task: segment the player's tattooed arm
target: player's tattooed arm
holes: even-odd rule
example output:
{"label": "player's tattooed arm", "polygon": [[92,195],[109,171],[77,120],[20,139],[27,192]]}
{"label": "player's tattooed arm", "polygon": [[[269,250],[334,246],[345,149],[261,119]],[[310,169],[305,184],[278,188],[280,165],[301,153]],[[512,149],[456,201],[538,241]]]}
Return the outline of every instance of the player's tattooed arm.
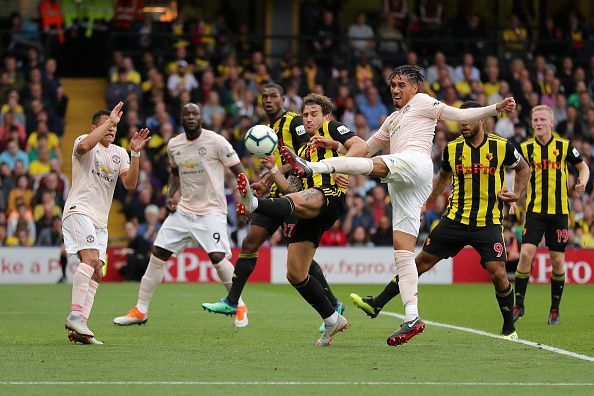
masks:
{"label": "player's tattooed arm", "polygon": [[440,168],[438,175],[434,177],[433,182],[433,188],[427,203],[435,201],[436,197],[442,194],[451,178],[452,173],[447,172]]}
{"label": "player's tattooed arm", "polygon": [[175,212],[177,205],[177,201],[175,197],[180,188],[180,184],[179,169],[176,167],[172,167],[170,175],[169,175],[167,192],[166,197],[166,209],[171,213]]}

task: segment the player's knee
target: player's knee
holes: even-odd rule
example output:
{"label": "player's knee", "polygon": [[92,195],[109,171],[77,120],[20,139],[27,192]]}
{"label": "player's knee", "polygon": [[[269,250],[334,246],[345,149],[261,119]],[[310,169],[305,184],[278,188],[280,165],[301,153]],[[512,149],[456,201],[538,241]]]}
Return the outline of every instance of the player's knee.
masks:
{"label": "player's knee", "polygon": [[155,246],[154,245],[152,254],[159,259],[163,261],[167,261],[171,256],[172,252],[157,246]]}
{"label": "player's knee", "polygon": [[211,263],[216,264],[217,264],[224,260],[225,258],[225,253],[221,252],[215,252],[213,253],[209,253],[209,257],[211,261]]}
{"label": "player's knee", "polygon": [[258,242],[257,238],[252,237],[251,238],[249,234],[248,235],[242,242],[241,253],[256,253],[261,245]]}
{"label": "player's knee", "polygon": [[294,285],[302,282],[306,279],[308,274],[303,272],[296,269],[288,268],[287,271],[286,275],[288,282]]}
{"label": "player's knee", "polygon": [[94,268],[94,272],[91,278],[95,281],[98,282],[102,279],[103,275],[103,262],[99,259],[91,259],[89,263],[89,265],[93,267]]}
{"label": "player's knee", "polygon": [[493,283],[498,290],[502,290],[506,288],[509,282],[505,268],[505,265],[497,265],[495,266],[491,266],[490,271],[491,278]]}

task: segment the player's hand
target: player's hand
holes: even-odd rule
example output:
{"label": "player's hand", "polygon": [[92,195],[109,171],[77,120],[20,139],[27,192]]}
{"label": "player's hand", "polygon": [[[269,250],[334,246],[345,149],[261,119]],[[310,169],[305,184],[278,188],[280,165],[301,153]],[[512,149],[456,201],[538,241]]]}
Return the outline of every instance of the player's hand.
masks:
{"label": "player's hand", "polygon": [[335,173],[334,176],[334,180],[336,184],[339,188],[345,189],[348,188],[349,185],[348,176],[341,174]]}
{"label": "player's hand", "polygon": [[267,185],[261,181],[251,184],[251,188],[254,194],[254,196],[259,197],[263,197],[266,193],[268,190],[270,186]]}
{"label": "player's hand", "polygon": [[176,211],[177,207],[177,203],[175,199],[171,197],[168,197],[166,200],[165,207],[168,213],[173,213]]}
{"label": "player's hand", "polygon": [[268,169],[273,169],[276,164],[276,162],[274,156],[264,156],[266,157],[262,157],[260,160],[263,166],[264,166]]}
{"label": "player's hand", "polygon": [[498,192],[498,197],[501,201],[506,202],[515,202],[519,200],[520,199],[520,195],[514,192],[507,189],[503,189]]}
{"label": "player's hand", "polygon": [[144,148],[151,138],[149,135],[150,132],[148,128],[144,128],[139,131],[135,132],[133,136],[130,141],[130,149],[137,152],[142,150]]}
{"label": "player's hand", "polygon": [[581,195],[584,194],[585,191],[586,183],[584,183],[578,176],[575,186],[575,191]]}
{"label": "player's hand", "polygon": [[322,148],[336,150],[339,148],[339,142],[324,136],[313,136],[310,140],[310,142],[314,145],[319,148]]}
{"label": "player's hand", "polygon": [[509,212],[508,212],[510,216],[515,215],[518,210],[516,202],[509,202]]}
{"label": "player's hand", "polygon": [[242,228],[249,224],[250,221],[252,216],[251,214],[241,214],[237,213],[237,217],[238,227],[241,228]]}
{"label": "player's hand", "polygon": [[122,109],[124,103],[120,101],[112,110],[110,114],[109,120],[115,125],[119,123],[121,118],[123,114]]}
{"label": "player's hand", "polygon": [[503,112],[508,113],[512,112],[515,108],[516,107],[516,103],[513,97],[507,97],[500,102],[496,104],[496,109],[498,113],[502,113]]}

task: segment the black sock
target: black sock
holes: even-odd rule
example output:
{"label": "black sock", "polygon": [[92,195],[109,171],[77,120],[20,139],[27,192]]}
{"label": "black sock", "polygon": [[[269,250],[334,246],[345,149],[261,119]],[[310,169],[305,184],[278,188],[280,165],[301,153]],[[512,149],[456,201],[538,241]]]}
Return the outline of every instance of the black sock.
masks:
{"label": "black sock", "polygon": [[510,332],[515,330],[513,319],[514,293],[511,284],[506,289],[500,292],[496,290],[496,296],[503,319],[504,320],[503,329],[504,332]]}
{"label": "black sock", "polygon": [[400,293],[398,282],[399,280],[398,276],[395,276],[386,286],[382,292],[376,297],[374,297],[374,306],[377,308],[383,308],[389,301]]}
{"label": "black sock", "polygon": [[551,309],[559,310],[562,295],[565,281],[565,273],[558,275],[551,272]]}
{"label": "black sock", "polygon": [[321,285],[316,279],[308,275],[304,281],[297,284],[291,284],[301,295],[319,314],[324,319],[330,317],[335,311],[335,309],[327,298]]}
{"label": "black sock", "polygon": [[285,218],[290,217],[293,213],[295,206],[291,198],[289,196],[280,198],[258,199],[258,206],[255,211],[255,213],[259,213],[273,218]]}
{"label": "black sock", "polygon": [[515,304],[521,307],[525,306],[524,305],[524,301],[530,274],[530,272],[524,273],[517,271],[515,273]]}
{"label": "black sock", "polygon": [[334,295],[329,286],[321,268],[318,263],[314,260],[312,260],[309,271],[309,275],[317,280],[320,284],[324,290],[326,296],[332,305],[332,306],[336,307],[338,303],[337,299]]}
{"label": "black sock", "polygon": [[237,305],[242,292],[249,277],[252,273],[256,265],[258,253],[241,253],[235,265],[234,273],[232,279],[232,285],[229,291],[226,299],[229,304],[235,306]]}

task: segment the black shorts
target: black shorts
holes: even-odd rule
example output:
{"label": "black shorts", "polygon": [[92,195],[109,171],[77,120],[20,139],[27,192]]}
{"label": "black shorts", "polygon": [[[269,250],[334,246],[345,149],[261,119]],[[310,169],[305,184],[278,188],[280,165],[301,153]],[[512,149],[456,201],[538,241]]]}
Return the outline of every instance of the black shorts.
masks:
{"label": "black shorts", "polygon": [[502,232],[502,226],[497,224],[489,225],[481,227],[468,226],[454,221],[448,218],[443,217],[435,228],[431,231],[426,239],[423,247],[423,251],[441,258],[446,258],[455,256],[459,251],[467,245],[471,246],[478,252],[481,257],[481,264],[491,261],[507,261],[506,250]]}
{"label": "black shorts", "polygon": [[564,252],[568,241],[568,215],[565,214],[555,215],[540,214],[534,213],[527,214],[522,237],[522,243],[529,243],[538,246],[542,239],[543,235],[545,236],[545,242],[550,251]]}
{"label": "black shorts", "polygon": [[326,203],[320,214],[317,217],[309,219],[291,219],[292,221],[287,220],[283,226],[284,235],[287,239],[289,244],[305,241],[311,241],[317,248],[323,234],[346,212],[346,198],[344,194],[337,195],[333,195],[326,190],[318,189],[323,192],[326,198]]}

